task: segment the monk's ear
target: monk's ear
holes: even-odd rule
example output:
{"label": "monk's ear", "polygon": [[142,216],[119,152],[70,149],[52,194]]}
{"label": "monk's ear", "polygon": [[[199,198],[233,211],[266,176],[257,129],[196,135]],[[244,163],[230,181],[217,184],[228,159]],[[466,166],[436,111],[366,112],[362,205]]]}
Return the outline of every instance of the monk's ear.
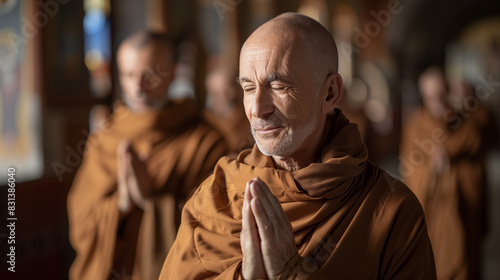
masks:
{"label": "monk's ear", "polygon": [[341,91],[342,93],[343,84],[342,77],[337,73],[331,73],[327,78],[327,89],[324,95],[322,110],[323,113],[328,113],[332,112],[335,107],[335,106],[340,99]]}

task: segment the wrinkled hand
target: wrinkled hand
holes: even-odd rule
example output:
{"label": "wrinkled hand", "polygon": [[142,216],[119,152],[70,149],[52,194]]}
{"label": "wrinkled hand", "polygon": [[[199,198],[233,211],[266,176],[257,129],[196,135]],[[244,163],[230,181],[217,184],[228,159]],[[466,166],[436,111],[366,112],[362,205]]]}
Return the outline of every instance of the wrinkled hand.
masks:
{"label": "wrinkled hand", "polygon": [[276,279],[282,271],[290,259],[297,253],[297,249],[294,240],[292,227],[285,214],[278,200],[270,191],[266,184],[257,177],[247,182],[242,214],[242,230],[240,240],[243,254],[242,273],[244,279]]}
{"label": "wrinkled hand", "polygon": [[152,183],[149,175],[148,175],[145,163],[145,157],[140,158],[131,145],[129,141],[124,140],[119,144],[117,152],[118,174],[118,207],[121,212],[128,212],[132,207],[132,202],[141,209],[144,209],[145,199],[151,191],[152,187]]}

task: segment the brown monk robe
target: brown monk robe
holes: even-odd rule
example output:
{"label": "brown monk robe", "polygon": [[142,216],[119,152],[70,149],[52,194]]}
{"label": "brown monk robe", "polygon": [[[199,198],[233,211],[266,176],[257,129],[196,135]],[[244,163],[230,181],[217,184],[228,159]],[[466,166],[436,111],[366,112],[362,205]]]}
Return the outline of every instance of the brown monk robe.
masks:
{"label": "brown monk robe", "polygon": [[487,232],[488,224],[488,211],[486,161],[486,151],[488,146],[484,132],[487,125],[486,113],[483,108],[479,107],[467,119],[463,119],[463,123],[457,130],[452,132],[445,146],[450,160],[450,170],[452,175],[456,176],[456,180],[458,195],[459,212],[464,227],[465,239],[465,255],[466,265],[463,279],[481,279],[481,252],[482,242]]}
{"label": "brown monk robe", "polygon": [[204,182],[185,206],[177,239],[165,262],[160,279],[240,279],[242,255],[240,247],[241,211],[245,194],[245,183],[257,176],[270,187],[270,191],[276,196],[293,228],[294,238],[299,253],[289,262],[280,279],[433,279],[434,267],[431,248],[427,235],[426,225],[420,205],[412,193],[401,183],[365,159],[368,154],[355,124],[350,123],[338,109],[329,119],[326,146],[319,161],[294,172],[277,170],[271,158],[262,154],[256,146],[251,150],[243,151],[235,161],[225,157],[218,162],[214,173]]}
{"label": "brown monk robe", "polygon": [[[180,222],[180,213],[184,202],[194,187],[207,176],[225,149],[221,136],[210,127],[200,121],[194,101],[185,99],[169,106],[163,110],[150,112],[138,115],[130,111],[126,106],[118,105],[110,121],[103,130],[93,133],[87,142],[83,164],[79,170],[68,198],[71,242],[77,252],[77,256],[70,273],[71,279],[129,279],[128,277],[135,279],[154,279],[158,277],[164,259],[175,238],[176,232]],[[147,171],[153,179],[153,191],[147,199],[143,211],[136,207],[129,213],[124,215],[118,211],[117,172],[117,146],[122,139],[128,139],[138,154],[149,154],[146,164]]]}
{"label": "brown monk robe", "polygon": [[142,280],[157,279],[163,262],[174,239],[180,220],[180,211],[190,192],[206,177],[225,150],[222,136],[207,124],[202,121],[194,101],[188,99],[176,101],[169,100],[168,89],[175,75],[175,51],[172,43],[166,34],[143,30],[127,37],[120,45],[117,55],[117,63],[122,96],[109,123],[104,128],[90,136],[82,166],[78,172],[68,198],[68,207],[70,226],[70,240],[76,252],[76,258],[70,270],[70,279],[137,279]]}
{"label": "brown monk robe", "polygon": [[437,275],[438,279],[454,279],[465,265],[465,241],[464,226],[459,215],[459,193],[457,187],[456,169],[450,169],[445,161],[437,157],[445,157],[445,151],[442,146],[448,139],[448,129],[444,121],[432,118],[426,109],[420,109],[404,126],[401,145],[401,174],[407,184],[419,199],[425,212],[429,235],[432,245],[435,258]]}
{"label": "brown monk robe", "polygon": [[423,212],[418,201],[408,188],[366,160],[368,153],[357,128],[336,107],[342,91],[342,79],[338,72],[338,55],[333,37],[320,23],[306,16],[287,12],[267,22],[254,31],[241,48],[239,82],[244,92],[244,107],[256,144],[253,149],[241,152],[237,159],[221,158],[214,170],[214,174],[201,185],[185,206],[177,238],[165,262],[160,279],[419,279],[435,279],[434,263]]}
{"label": "brown monk robe", "polygon": [[421,74],[420,85],[422,93],[423,105],[404,126],[401,145],[401,173],[408,185],[418,197],[423,207],[428,225],[429,235],[434,251],[438,279],[480,279],[480,253],[481,239],[485,233],[487,216],[486,209],[486,182],[484,154],[482,150],[485,146],[483,133],[487,120],[483,111],[479,108],[473,112],[458,114],[447,106],[447,94],[443,75],[439,70],[432,68]]}
{"label": "brown monk robe", "polygon": [[444,144],[450,161],[450,170],[455,170],[457,186],[459,193],[459,208],[464,227],[466,240],[465,251],[467,268],[466,273],[468,279],[481,279],[481,249],[483,241],[488,229],[488,202],[487,195],[488,189],[486,161],[486,155],[489,149],[494,145],[498,138],[497,126],[492,122],[493,118],[485,107],[480,103],[480,99],[476,96],[473,87],[463,81],[459,81],[454,84],[451,92],[452,96],[456,97],[454,105],[454,114],[449,113],[448,118],[450,130],[449,140]]}

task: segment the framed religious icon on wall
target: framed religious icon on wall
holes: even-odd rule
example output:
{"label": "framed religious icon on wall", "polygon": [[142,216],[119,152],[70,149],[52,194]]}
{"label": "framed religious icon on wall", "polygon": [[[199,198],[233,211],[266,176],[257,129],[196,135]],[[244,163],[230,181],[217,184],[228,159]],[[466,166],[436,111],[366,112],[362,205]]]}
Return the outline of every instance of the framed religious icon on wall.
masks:
{"label": "framed religious icon on wall", "polygon": [[33,15],[35,1],[2,0],[0,4],[0,170],[4,170],[0,175],[0,186],[7,183],[7,170],[14,170],[15,178],[17,182],[36,179],[42,176],[44,170],[41,128],[41,101],[39,89],[37,85],[37,68],[39,64],[35,53],[39,43],[36,33],[28,33],[25,27]]}

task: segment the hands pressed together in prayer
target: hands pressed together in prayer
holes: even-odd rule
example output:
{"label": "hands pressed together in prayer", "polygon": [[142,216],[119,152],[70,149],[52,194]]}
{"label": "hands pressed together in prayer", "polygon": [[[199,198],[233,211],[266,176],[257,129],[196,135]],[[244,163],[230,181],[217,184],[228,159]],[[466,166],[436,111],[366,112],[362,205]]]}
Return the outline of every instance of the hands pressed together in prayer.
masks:
{"label": "hands pressed together in prayer", "polygon": [[283,270],[288,262],[297,252],[292,227],[285,214],[278,200],[271,192],[268,187],[263,181],[257,177],[247,182],[242,213],[242,230],[240,239],[243,256],[242,273],[244,279],[276,279]]}
{"label": "hands pressed together in prayer", "polygon": [[152,188],[152,183],[147,171],[145,163],[146,157],[144,156],[140,157],[127,140],[123,140],[119,145],[117,151],[117,155],[118,191],[118,207],[121,212],[125,213],[131,210],[134,204],[141,209],[144,209],[145,202],[145,198],[149,196]]}
{"label": "hands pressed together in prayer", "polygon": [[445,147],[442,145],[437,145],[433,154],[432,153],[431,163],[435,171],[439,174],[443,174],[448,172],[450,168],[450,163],[448,155],[447,155]]}

